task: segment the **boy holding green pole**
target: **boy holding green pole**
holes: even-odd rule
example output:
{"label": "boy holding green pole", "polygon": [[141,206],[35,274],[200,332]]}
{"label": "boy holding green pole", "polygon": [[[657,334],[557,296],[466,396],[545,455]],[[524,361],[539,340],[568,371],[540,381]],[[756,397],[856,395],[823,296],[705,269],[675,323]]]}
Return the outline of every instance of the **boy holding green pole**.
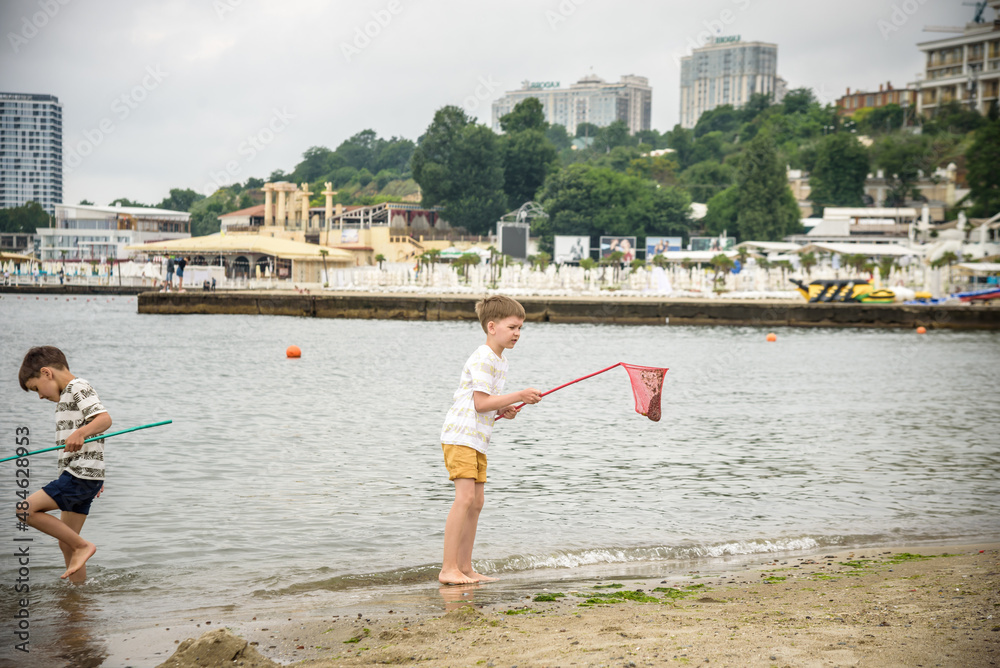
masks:
{"label": "boy holding green pole", "polygon": [[[40,398],[56,403],[56,445],[63,448],[58,460],[59,477],[17,504],[16,516],[26,524],[58,539],[67,567],[61,578],[77,583],[86,580],[86,562],[96,551],[96,546],[79,535],[89,512],[92,501],[99,496],[103,488],[105,471],[102,439],[84,443],[85,439],[102,434],[111,426],[112,420],[95,391],[86,380],[73,376],[63,351],[51,346],[30,348],[19,371],[19,382],[22,390],[36,392]],[[59,519],[47,513],[56,508],[62,512]]]}

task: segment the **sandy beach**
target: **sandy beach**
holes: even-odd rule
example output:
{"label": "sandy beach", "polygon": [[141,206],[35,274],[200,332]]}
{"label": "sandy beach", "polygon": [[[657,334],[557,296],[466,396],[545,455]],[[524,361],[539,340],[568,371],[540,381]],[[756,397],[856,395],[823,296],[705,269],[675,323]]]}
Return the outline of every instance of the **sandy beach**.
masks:
{"label": "sandy beach", "polygon": [[[526,587],[483,598],[483,593],[498,585],[438,588],[436,606],[408,606],[404,599],[351,615],[342,610],[315,619],[216,621],[226,628],[192,641],[173,636],[178,653],[162,666],[177,667],[215,665],[219,651],[235,664],[253,668],[291,663],[312,668],[385,664],[449,666],[628,666],[705,664],[721,666],[991,666],[1000,660],[1000,544],[980,545],[864,548],[769,560],[768,556],[732,569],[666,573],[660,579],[608,579],[576,582],[572,588]],[[147,644],[153,632],[140,635]]]}

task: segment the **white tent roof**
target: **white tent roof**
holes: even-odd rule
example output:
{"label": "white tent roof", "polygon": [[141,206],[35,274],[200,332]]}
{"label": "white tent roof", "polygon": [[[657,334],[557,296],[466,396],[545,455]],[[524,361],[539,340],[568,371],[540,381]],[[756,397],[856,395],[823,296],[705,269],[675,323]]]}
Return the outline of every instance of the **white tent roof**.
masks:
{"label": "white tent roof", "polygon": [[799,250],[801,244],[789,242],[744,241],[736,245],[736,248],[740,248],[745,247],[749,249],[757,249],[769,252],[783,252]]}
{"label": "white tent roof", "polygon": [[958,266],[975,272],[983,272],[987,273],[994,272],[1000,272],[1000,263],[959,263]]}
{"label": "white tent roof", "polygon": [[924,250],[920,248],[911,248],[896,244],[860,243],[845,243],[825,242],[823,243],[813,243],[800,247],[797,252],[801,253],[818,251],[839,254],[860,254],[868,256],[893,256],[897,257],[908,256],[924,256]]}

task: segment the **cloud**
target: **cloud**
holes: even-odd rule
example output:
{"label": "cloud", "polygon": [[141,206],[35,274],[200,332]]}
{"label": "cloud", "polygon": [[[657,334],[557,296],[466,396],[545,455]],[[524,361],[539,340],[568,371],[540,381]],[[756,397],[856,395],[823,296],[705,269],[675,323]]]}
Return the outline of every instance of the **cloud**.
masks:
{"label": "cloud", "polygon": [[[697,3],[600,2],[596,0],[517,0],[471,3],[464,0],[365,0],[349,3],[297,0],[274,4],[252,0],[108,0],[97,5],[76,0],[53,0],[60,8],[17,52],[6,41],[0,51],[4,91],[56,94],[64,105],[64,142],[79,142],[105,118],[116,119],[116,128],[64,183],[67,202],[86,198],[102,203],[121,196],[156,203],[173,187],[202,188],[208,175],[231,160],[246,137],[265,126],[276,108],[286,107],[296,118],[248,164],[242,177],[265,177],[274,169],[290,170],[309,146],[334,146],[363,129],[417,139],[443,104],[461,105],[484,80],[497,82],[497,97],[528,79],[572,83],[591,71],[611,82],[628,73],[649,77],[653,90],[653,127],[667,131],[678,121],[679,72],[671,54],[689,51],[691,38],[729,10],[735,18],[723,28],[746,39],[778,43],[778,72],[794,87],[807,86],[837,96],[846,88],[874,88],[886,80],[901,88],[923,67],[916,43],[941,36],[922,32],[924,24],[962,25],[972,12],[956,3],[923,3],[887,40],[878,32],[877,21],[893,12],[893,1],[849,0],[838,3],[793,3],[782,0],[709,0]],[[111,106],[141,85],[147,67],[158,67],[170,74],[121,120]],[[39,10],[41,0],[11,0],[0,4],[0,25],[14,31]],[[368,29],[370,42],[348,63],[340,47]],[[473,112],[483,123],[491,120],[488,100]],[[563,17],[553,28],[547,11]]]}

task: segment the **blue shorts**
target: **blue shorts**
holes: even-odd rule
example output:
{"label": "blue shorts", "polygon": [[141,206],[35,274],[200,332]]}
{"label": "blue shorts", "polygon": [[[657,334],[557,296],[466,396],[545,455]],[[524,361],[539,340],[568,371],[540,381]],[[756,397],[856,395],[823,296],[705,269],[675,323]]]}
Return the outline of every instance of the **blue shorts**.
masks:
{"label": "blue shorts", "polygon": [[64,471],[60,477],[44,486],[42,490],[54,500],[61,511],[88,515],[93,500],[104,486],[104,480],[86,480],[78,478],[69,473]]}

